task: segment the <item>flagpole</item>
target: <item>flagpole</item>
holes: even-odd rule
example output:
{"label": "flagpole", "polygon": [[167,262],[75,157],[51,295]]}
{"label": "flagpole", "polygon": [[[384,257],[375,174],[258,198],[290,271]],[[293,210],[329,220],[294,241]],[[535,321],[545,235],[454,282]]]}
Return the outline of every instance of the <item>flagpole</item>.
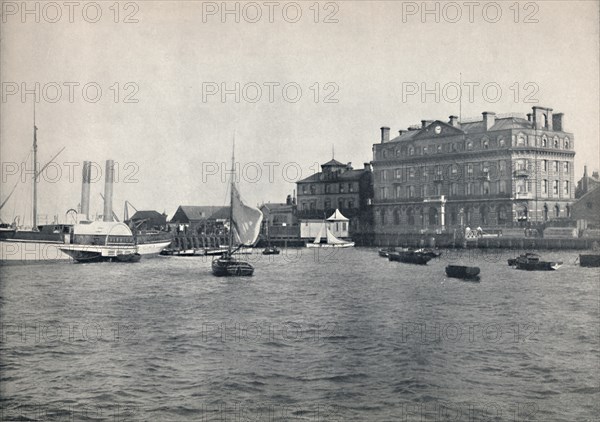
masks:
{"label": "flagpole", "polygon": [[459,123],[463,122],[462,121],[462,73],[460,73],[459,76]]}
{"label": "flagpole", "polygon": [[37,131],[35,115],[35,99],[34,97],[33,108],[33,126],[34,131],[33,136],[33,211],[32,226],[32,230],[37,231],[37,177],[38,179],[37,170]]}
{"label": "flagpole", "polygon": [[234,227],[233,218],[233,197],[234,193],[233,193],[235,177],[235,129],[234,132],[232,146],[232,168],[230,188],[230,207],[229,220],[230,224],[229,231],[228,247],[229,255],[232,256],[233,236],[233,225]]}

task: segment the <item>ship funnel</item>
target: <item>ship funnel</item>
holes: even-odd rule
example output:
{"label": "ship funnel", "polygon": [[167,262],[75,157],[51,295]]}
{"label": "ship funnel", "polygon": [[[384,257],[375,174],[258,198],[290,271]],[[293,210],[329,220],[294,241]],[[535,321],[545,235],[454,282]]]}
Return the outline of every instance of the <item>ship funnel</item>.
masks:
{"label": "ship funnel", "polygon": [[104,201],[103,222],[113,222],[113,210],[112,206],[113,196],[114,165],[114,160],[107,160],[106,163],[105,178]]}
{"label": "ship funnel", "polygon": [[90,193],[91,165],[90,161],[83,161],[82,181],[81,204],[81,212],[82,216],[84,216],[86,221],[89,221],[89,215]]}

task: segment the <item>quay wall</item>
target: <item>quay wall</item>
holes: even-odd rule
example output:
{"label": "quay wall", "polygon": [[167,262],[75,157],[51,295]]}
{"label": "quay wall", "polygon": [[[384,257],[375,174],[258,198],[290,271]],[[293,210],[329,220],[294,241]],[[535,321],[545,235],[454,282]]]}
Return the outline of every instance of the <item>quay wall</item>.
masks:
{"label": "quay wall", "polygon": [[354,239],[358,246],[392,247],[396,246],[407,247],[428,247],[451,248],[475,248],[486,249],[491,248],[514,249],[591,249],[595,243],[600,243],[600,238],[591,237],[571,238],[514,237],[487,237],[474,239],[467,242],[464,238],[460,238],[451,233],[433,234],[426,234],[410,233],[406,234],[390,233],[377,233]]}

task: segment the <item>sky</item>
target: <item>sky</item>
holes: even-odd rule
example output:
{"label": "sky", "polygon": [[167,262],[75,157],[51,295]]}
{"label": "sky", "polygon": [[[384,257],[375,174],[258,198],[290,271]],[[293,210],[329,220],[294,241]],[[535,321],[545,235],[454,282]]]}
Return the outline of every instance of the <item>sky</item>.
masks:
{"label": "sky", "polygon": [[[241,195],[250,203],[281,202],[296,188],[294,182],[319,170],[318,165],[333,158],[360,168],[372,159],[372,145],[379,142],[381,126],[390,126],[393,133],[424,120],[447,120],[449,115],[461,115],[463,119],[480,117],[483,111],[526,114],[535,106],[546,106],[563,113],[565,130],[573,134],[576,149],[575,174],[578,180],[586,164],[590,172],[599,168],[599,3],[595,1],[482,2],[472,11],[462,2],[428,2],[424,6],[433,13],[423,14],[423,2],[371,1],[226,2],[208,2],[194,1],[80,2],[71,9],[62,3],[26,2],[29,13],[23,14],[22,2],[1,1],[0,57],[2,88],[0,131],[2,171],[1,202],[17,184],[15,192],[0,213],[1,220],[11,222],[18,214],[22,222],[31,212],[31,157],[34,95],[29,92],[39,83],[39,101],[35,104],[38,133],[38,161],[43,164],[65,148],[42,176],[39,185],[39,213],[51,220],[80,204],[81,164],[85,159],[94,162],[91,202],[92,215],[102,212],[104,160],[116,161],[117,179],[114,190],[114,211],[121,216],[125,199],[139,209],[153,209],[173,215],[178,205],[224,205],[234,137]],[[463,82],[462,105],[458,102],[455,88]],[[467,86],[473,87],[472,96],[466,95]]]}

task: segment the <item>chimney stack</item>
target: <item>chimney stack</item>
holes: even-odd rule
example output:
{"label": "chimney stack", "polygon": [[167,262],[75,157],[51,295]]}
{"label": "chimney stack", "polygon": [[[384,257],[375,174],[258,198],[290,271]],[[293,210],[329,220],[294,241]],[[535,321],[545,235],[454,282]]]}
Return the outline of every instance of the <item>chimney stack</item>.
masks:
{"label": "chimney stack", "polygon": [[90,191],[91,169],[91,165],[90,161],[83,161],[82,180],[81,205],[81,213],[85,218],[86,221],[89,221],[90,217],[89,216]]}
{"label": "chimney stack", "polygon": [[390,128],[388,127],[381,127],[381,143],[389,142],[390,138]]}
{"label": "chimney stack", "polygon": [[424,128],[433,122],[433,120],[421,120],[421,128]]}
{"label": "chimney stack", "polygon": [[103,222],[113,222],[113,210],[112,206],[113,194],[114,167],[114,160],[107,160],[106,163],[105,178],[104,201]]}
{"label": "chimney stack", "polygon": [[534,106],[532,107],[533,113],[533,121],[535,129],[544,129],[553,130],[553,120],[552,109],[543,107]]}
{"label": "chimney stack", "polygon": [[563,131],[563,120],[564,114],[562,113],[557,113],[552,115],[552,119],[553,129],[556,131]]}
{"label": "chimney stack", "polygon": [[458,127],[459,125],[458,121],[458,117],[454,115],[450,115],[452,116],[449,116],[449,124],[454,127]]}
{"label": "chimney stack", "polygon": [[364,165],[364,170],[371,171],[371,164],[369,162],[365,162]]}
{"label": "chimney stack", "polygon": [[527,113],[527,120],[530,122],[534,121],[533,120],[532,118],[533,114],[531,113]]}
{"label": "chimney stack", "polygon": [[490,130],[494,125],[495,123],[495,116],[497,115],[493,112],[484,112],[482,113],[483,117],[483,121],[484,125],[486,131]]}

